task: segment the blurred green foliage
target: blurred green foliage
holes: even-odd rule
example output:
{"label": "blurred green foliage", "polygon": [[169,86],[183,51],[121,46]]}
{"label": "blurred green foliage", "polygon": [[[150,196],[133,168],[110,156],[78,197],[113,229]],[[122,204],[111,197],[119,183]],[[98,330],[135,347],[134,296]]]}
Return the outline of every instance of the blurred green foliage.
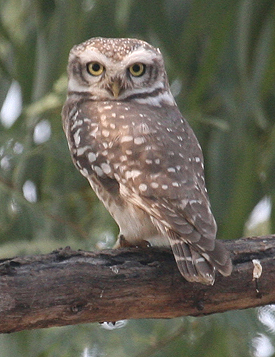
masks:
{"label": "blurred green foliage", "polygon": [[[160,47],[164,55],[171,85],[182,112],[196,132],[204,152],[207,184],[213,209],[219,228],[219,239],[234,239],[243,236],[249,216],[256,204],[266,196],[274,203],[275,194],[275,2],[271,0],[73,0],[0,0],[0,119],[0,257],[51,251],[60,246],[70,245],[74,248],[91,249],[98,247],[111,247],[117,233],[116,225],[97,199],[86,181],[73,166],[62,129],[60,113],[66,94],[66,69],[68,53],[72,46],[94,36],[117,37],[138,37]],[[129,321],[123,327],[108,331],[96,324],[18,333],[0,337],[0,355],[5,357],[14,356],[155,356],[230,357],[239,356],[268,357],[274,355],[274,318],[272,308],[268,313],[270,324],[262,321],[257,310],[227,313],[209,317],[151,321]],[[272,208],[270,219],[261,228],[264,233],[270,233],[275,226],[275,214]],[[21,113],[12,124],[11,114],[15,108]],[[18,83],[20,87],[23,107],[21,112],[19,94]],[[12,100],[8,104],[8,92]]]}

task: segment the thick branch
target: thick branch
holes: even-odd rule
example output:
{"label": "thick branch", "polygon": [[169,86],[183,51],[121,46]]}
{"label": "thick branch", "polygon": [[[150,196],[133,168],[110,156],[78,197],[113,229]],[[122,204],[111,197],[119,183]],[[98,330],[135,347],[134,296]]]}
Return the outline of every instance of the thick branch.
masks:
{"label": "thick branch", "polygon": [[[275,303],[275,236],[242,239],[225,243],[232,254],[234,269],[232,275],[226,278],[218,274],[214,286],[187,283],[180,274],[170,251],[153,248],[142,249],[132,248],[94,252],[73,251],[68,248],[59,250],[47,255],[20,257],[0,261],[0,332],[13,332],[23,330],[83,323],[143,318],[170,318],[187,315],[197,316],[236,309],[241,309]],[[258,259],[261,263],[263,270],[261,277],[257,280],[253,280],[253,259]]]}

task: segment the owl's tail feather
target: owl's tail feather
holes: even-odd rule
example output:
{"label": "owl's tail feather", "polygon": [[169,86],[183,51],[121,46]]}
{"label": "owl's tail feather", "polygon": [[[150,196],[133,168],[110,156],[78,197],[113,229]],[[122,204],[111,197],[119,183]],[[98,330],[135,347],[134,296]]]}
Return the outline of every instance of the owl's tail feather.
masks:
{"label": "owl's tail feather", "polygon": [[205,258],[195,251],[186,243],[182,241],[178,240],[172,240],[171,244],[172,248],[175,258],[177,264],[180,272],[187,281],[192,282],[197,282],[209,285],[213,285],[215,280],[215,273],[214,268]]}
{"label": "owl's tail feather", "polygon": [[170,241],[174,256],[180,272],[187,281],[192,282],[197,282],[208,285],[213,285],[215,280],[215,269],[217,269],[222,275],[227,276],[231,274],[232,269],[231,260],[228,252],[220,241],[215,241],[215,248],[211,251],[203,251],[196,247],[195,249],[181,239],[173,237]]}
{"label": "owl's tail feather", "polygon": [[213,250],[206,251],[204,252],[199,250],[200,254],[206,258],[223,276],[228,276],[231,274],[232,270],[232,263],[229,251],[225,248],[225,246],[222,241],[216,240],[215,241],[215,245]]}

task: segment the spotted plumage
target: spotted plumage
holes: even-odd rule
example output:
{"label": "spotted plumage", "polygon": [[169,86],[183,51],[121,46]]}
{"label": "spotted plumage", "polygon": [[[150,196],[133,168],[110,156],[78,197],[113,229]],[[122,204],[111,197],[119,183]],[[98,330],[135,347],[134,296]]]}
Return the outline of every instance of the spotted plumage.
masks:
{"label": "spotted plumage", "polygon": [[216,224],[211,211],[204,180],[203,156],[198,142],[192,130],[179,111],[170,90],[162,56],[159,50],[143,41],[132,39],[117,39],[93,38],[75,47],[70,51],[68,70],[68,96],[62,112],[64,128],[73,160],[82,175],[86,177],[94,190],[119,225],[120,233],[117,246],[122,244],[139,245],[145,240],[153,245],[171,245],[180,272],[189,281],[213,285],[216,269],[226,276],[231,273],[231,261],[228,253],[220,241],[215,240],[216,232]]}

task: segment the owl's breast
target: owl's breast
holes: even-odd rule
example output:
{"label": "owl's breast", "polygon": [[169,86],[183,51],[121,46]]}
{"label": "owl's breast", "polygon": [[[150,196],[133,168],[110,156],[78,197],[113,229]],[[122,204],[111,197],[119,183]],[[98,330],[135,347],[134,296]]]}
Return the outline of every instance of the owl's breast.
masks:
{"label": "owl's breast", "polygon": [[[114,167],[122,163],[127,160],[125,154],[132,154],[130,147],[133,143],[134,129],[137,125],[137,115],[134,115],[129,104],[121,102],[100,102],[86,101],[80,105],[78,110],[72,110],[68,123],[66,124],[67,128],[66,132],[71,151],[75,164],[84,176],[95,174],[101,177],[107,176],[113,178],[114,171]],[[136,142],[140,140],[137,136]]]}

